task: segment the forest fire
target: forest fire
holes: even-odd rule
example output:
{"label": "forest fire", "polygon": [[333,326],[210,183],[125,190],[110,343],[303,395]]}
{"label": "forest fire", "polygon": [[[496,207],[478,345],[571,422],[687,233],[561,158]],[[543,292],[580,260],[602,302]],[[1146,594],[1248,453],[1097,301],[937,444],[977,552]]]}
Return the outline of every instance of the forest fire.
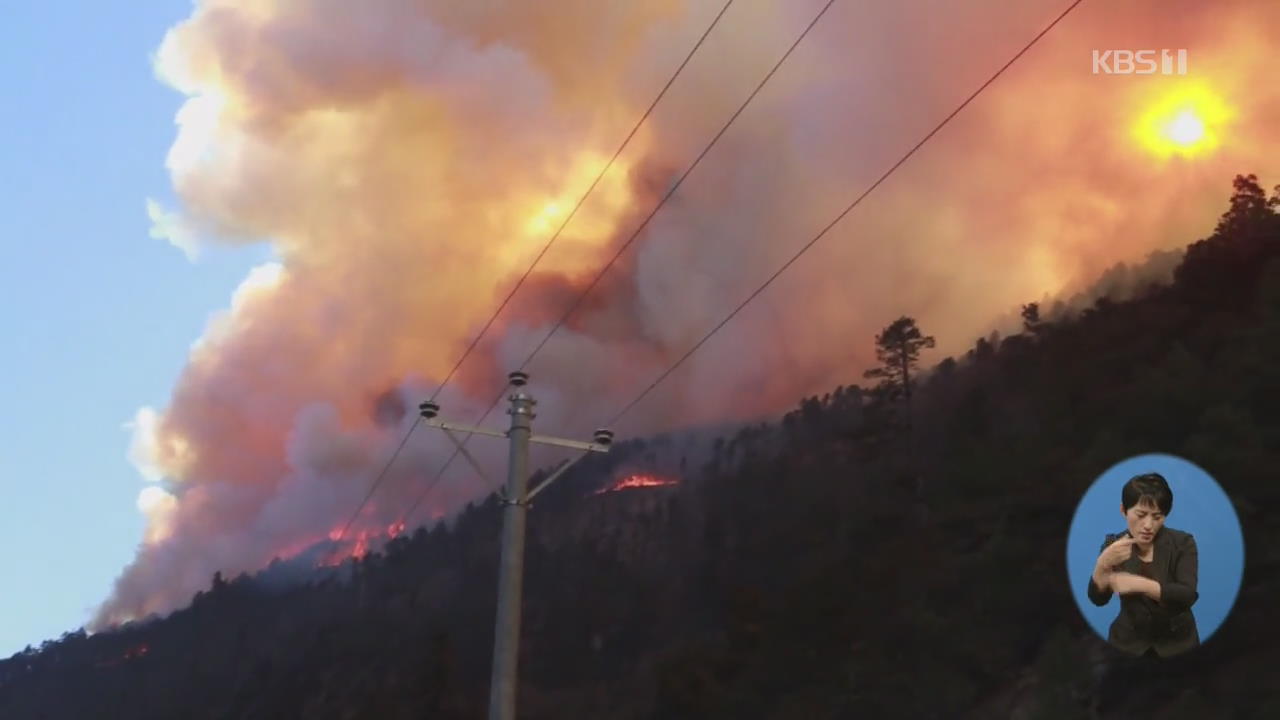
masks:
{"label": "forest fire", "polygon": [[127,650],[122,659],[130,660],[145,656],[149,651],[149,646],[145,644],[141,644]]}
{"label": "forest fire", "polygon": [[405,532],[406,526],[403,522],[393,522],[384,527],[362,530],[351,528],[335,527],[323,536],[292,543],[275,554],[276,560],[305,564],[318,568],[335,568],[350,560],[360,560],[383,544],[400,536]]}
{"label": "forest fire", "polygon": [[610,486],[597,490],[593,494],[597,495],[606,493],[639,488],[666,487],[678,485],[678,480],[664,478],[654,474],[632,474],[622,478]]}
{"label": "forest fire", "polygon": [[[863,187],[871,152],[916,141],[897,113],[933,117],[954,96],[954,78],[930,73],[905,107],[895,86],[879,83],[876,68],[928,66],[964,57],[956,72],[980,73],[990,64],[947,33],[884,46],[871,28],[902,24],[911,3],[880,3],[858,39],[818,34],[806,40],[811,65],[770,79],[778,112],[736,114],[781,28],[798,22],[792,2],[727,15],[718,58],[751,58],[745,65],[701,55],[662,111],[632,130],[684,51],[674,48],[707,28],[713,8],[695,3],[563,3],[542,22],[538,3],[358,2],[197,0],[154,52],[155,73],[183,96],[168,157],[174,204],[147,203],[153,233],[192,257],[203,247],[266,245],[275,259],[251,269],[195,342],[164,406],[137,409],[129,456],[149,484],[137,497],[147,535],[90,625],[102,627],[184,606],[215,571],[250,572],[280,557],[362,557],[392,534],[386,527],[420,496],[419,468],[437,466],[453,449],[441,433],[421,433],[394,456],[408,429],[406,409],[434,391],[453,414],[478,415],[511,361],[546,342],[546,351],[528,361],[541,398],[539,426],[563,426],[578,412],[607,416],[661,372],[776,269],[784,238],[802,238]],[[865,345],[887,318],[918,307],[922,326],[949,328],[938,356],[964,351],[960,339],[990,332],[992,320],[1030,298],[1071,292],[1101,269],[1171,246],[1207,212],[1202,178],[1224,177],[1267,156],[1259,144],[1277,91],[1258,87],[1274,56],[1255,9],[1186,2],[1156,23],[1126,3],[1099,30],[1134,25],[1227,63],[1190,62],[1208,94],[1188,94],[1163,82],[1103,82],[1063,54],[1006,89],[1002,102],[983,103],[962,134],[912,166],[922,175],[884,190],[845,232],[911,238],[909,245],[823,242],[823,260],[794,266],[763,308],[740,314],[628,417],[636,435],[770,416],[866,367]],[[432,490],[432,521],[452,515],[490,490],[461,476]],[[328,536],[384,473],[371,510],[339,541]],[[1024,31],[1025,13],[992,13],[1001,38]],[[641,473],[600,492],[662,486],[675,481]],[[917,186],[942,177],[938,203],[921,213]],[[522,294],[506,311],[481,287],[515,288]],[[947,170],[973,164],[974,148],[986,148],[975,181]],[[883,54],[876,63],[848,63],[848,46]],[[696,150],[717,139],[674,203],[664,201],[703,158]],[[1171,184],[1159,173],[1166,156],[1187,174]],[[1051,89],[1072,96],[1070,113],[1046,98]],[[1116,118],[1141,118],[1141,143]],[[630,129],[634,137],[607,173],[601,174]],[[1091,162],[1068,163],[1088,137]],[[712,130],[728,119],[736,124],[722,144]],[[727,267],[721,238],[731,238],[735,264]],[[1197,27],[1234,28],[1221,36],[1190,32]],[[993,191],[1026,199],[992,204]],[[429,283],[406,267],[434,268]]]}
{"label": "forest fire", "polygon": [[[381,540],[381,535],[371,531],[360,531],[350,535],[344,540],[341,528],[329,532],[329,539],[336,547],[317,561],[317,567],[334,567],[340,565],[350,559],[359,560],[368,555],[370,540]],[[388,527],[387,540],[395,536]]]}
{"label": "forest fire", "polygon": [[120,656],[96,663],[98,667],[112,667],[117,666],[125,662],[131,661],[146,656],[149,652],[149,646],[144,643],[129,648]]}

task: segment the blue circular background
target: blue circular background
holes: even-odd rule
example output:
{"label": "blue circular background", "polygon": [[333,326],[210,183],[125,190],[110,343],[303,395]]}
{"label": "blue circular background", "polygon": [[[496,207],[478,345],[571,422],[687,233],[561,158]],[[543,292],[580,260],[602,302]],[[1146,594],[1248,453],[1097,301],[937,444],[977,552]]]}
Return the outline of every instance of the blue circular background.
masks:
{"label": "blue circular background", "polygon": [[1191,533],[1195,537],[1199,559],[1198,586],[1199,598],[1192,608],[1202,643],[1208,639],[1220,626],[1230,612],[1241,584],[1244,562],[1243,534],[1235,510],[1225,492],[1207,472],[1187,460],[1167,454],[1147,454],[1127,459],[1111,467],[1096,480],[1080,501],[1071,525],[1067,542],[1067,564],[1072,593],[1088,624],[1105,639],[1120,607],[1116,597],[1102,607],[1095,606],[1087,597],[1087,584],[1106,534],[1124,531],[1127,526],[1121,512],[1121,487],[1134,475],[1156,471],[1165,477],[1173,493],[1173,504],[1165,526]]}

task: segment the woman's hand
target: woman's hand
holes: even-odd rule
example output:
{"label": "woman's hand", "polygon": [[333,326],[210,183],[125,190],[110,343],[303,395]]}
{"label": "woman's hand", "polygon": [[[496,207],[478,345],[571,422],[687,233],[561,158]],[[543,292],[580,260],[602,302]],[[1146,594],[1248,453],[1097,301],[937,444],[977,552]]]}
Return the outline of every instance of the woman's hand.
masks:
{"label": "woman's hand", "polygon": [[1154,600],[1160,600],[1161,592],[1159,583],[1147,577],[1121,571],[1110,573],[1110,585],[1114,592],[1121,595],[1140,593],[1146,595]]}
{"label": "woman's hand", "polygon": [[1133,551],[1133,545],[1136,541],[1132,538],[1121,538],[1110,545],[1098,556],[1097,566],[1105,570],[1111,570],[1129,559]]}
{"label": "woman's hand", "polygon": [[1111,587],[1116,593],[1123,595],[1135,592],[1135,588],[1134,579],[1138,576],[1122,571],[1111,573],[1109,579]]}
{"label": "woman's hand", "polygon": [[1114,573],[1110,570],[1099,566],[1095,568],[1092,578],[1093,584],[1103,593],[1110,593],[1113,589],[1111,579]]}

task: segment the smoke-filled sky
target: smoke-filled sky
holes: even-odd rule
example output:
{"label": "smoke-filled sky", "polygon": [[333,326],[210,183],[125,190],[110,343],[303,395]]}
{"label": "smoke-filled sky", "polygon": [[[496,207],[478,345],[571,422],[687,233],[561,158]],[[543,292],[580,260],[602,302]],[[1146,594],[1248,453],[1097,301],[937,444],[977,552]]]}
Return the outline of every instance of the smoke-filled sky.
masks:
{"label": "smoke-filled sky", "polygon": [[[129,158],[168,169],[169,189],[138,182],[151,232],[191,264],[171,273],[196,281],[227,248],[264,248],[272,259],[251,269],[199,336],[165,338],[189,353],[165,398],[138,397],[129,456],[146,482],[136,503],[147,519],[142,543],[96,618],[106,623],[179,606],[217,570],[239,573],[322,539],[345,521],[413,418],[394,411],[429,396],[722,5],[720,0],[635,3],[388,0],[202,0],[158,42],[155,74],[181,97],[167,152]],[[962,352],[1016,304],[1078,289],[1113,264],[1184,245],[1209,231],[1238,171],[1280,182],[1274,150],[1280,87],[1271,81],[1280,39],[1280,8],[1274,2],[1085,2],[618,426],[622,435],[781,412],[803,395],[857,380],[871,358],[874,332],[905,313],[938,339],[937,358]],[[580,436],[613,415],[1062,10],[1065,1],[910,1],[872,5],[838,1],[574,314],[530,364],[540,432]],[[601,265],[613,255],[825,2],[738,0],[441,398],[447,416],[472,423]],[[443,458],[444,439],[421,430],[354,529],[379,532],[402,517]],[[1093,49],[1187,49],[1186,76],[1094,74]],[[449,472],[409,525],[446,513],[484,490],[473,473]],[[122,317],[128,335],[146,332],[137,318]]]}

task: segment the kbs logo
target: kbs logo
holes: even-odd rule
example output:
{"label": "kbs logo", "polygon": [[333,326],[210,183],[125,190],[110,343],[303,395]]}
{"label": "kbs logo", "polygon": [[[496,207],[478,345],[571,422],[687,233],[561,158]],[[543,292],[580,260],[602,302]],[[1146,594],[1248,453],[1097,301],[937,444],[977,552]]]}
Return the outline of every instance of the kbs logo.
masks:
{"label": "kbs logo", "polygon": [[1187,71],[1187,49],[1171,49],[1157,50],[1092,50],[1092,74],[1144,74],[1185,75]]}

